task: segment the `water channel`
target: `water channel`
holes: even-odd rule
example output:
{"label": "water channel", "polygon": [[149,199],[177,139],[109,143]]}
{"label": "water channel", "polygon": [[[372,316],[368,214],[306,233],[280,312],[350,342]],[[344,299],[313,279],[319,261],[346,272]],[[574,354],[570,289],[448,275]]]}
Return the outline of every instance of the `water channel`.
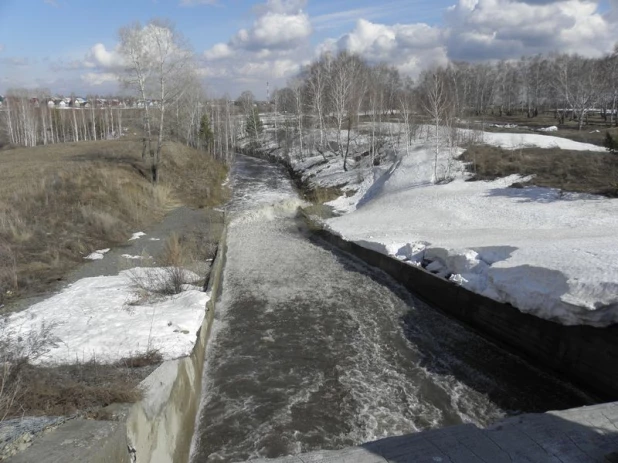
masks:
{"label": "water channel", "polygon": [[313,238],[294,213],[299,199],[283,168],[264,161],[239,155],[232,173],[234,197],[229,206],[228,247],[222,294],[218,302],[215,324],[207,355],[202,398],[192,452],[192,462],[235,462],[257,457],[274,457],[322,449],[337,449],[385,437],[468,422],[484,427],[505,415],[569,408],[589,402],[590,398],[570,385],[508,353],[415,298],[387,276]]}

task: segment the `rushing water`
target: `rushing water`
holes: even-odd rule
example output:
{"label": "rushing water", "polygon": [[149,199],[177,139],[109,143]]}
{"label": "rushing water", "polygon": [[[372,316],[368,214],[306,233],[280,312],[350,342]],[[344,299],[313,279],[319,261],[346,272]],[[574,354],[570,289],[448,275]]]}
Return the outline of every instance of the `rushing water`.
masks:
{"label": "rushing water", "polygon": [[193,446],[192,462],[240,461],[256,457],[274,457],[321,449],[336,449],[383,437],[467,422],[484,426],[508,414],[579,406],[589,399],[581,392],[507,353],[417,300],[384,274],[312,238],[293,215],[298,199],[285,173],[277,166],[255,159],[239,156],[233,174],[235,193],[229,208],[231,217],[223,292],[218,303],[214,332],[208,348],[201,406]]}

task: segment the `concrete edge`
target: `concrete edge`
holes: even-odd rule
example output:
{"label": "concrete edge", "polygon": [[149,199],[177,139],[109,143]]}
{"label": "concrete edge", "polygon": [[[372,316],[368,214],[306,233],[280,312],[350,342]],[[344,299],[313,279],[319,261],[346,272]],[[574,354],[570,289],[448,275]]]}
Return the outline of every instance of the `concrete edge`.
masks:
{"label": "concrete edge", "polygon": [[523,313],[511,305],[498,302],[470,291],[420,268],[409,265],[396,259],[347,240],[324,228],[320,222],[313,219],[300,208],[300,214],[306,222],[309,229],[322,240],[378,269],[382,270],[419,298],[449,316],[453,317],[491,341],[534,364],[548,368],[600,399],[607,401],[618,401],[618,324],[603,328],[582,325],[576,326],[566,326]]}
{"label": "concrete edge", "polygon": [[198,332],[196,343],[191,354],[187,357],[164,363],[143,382],[148,387],[143,400],[132,406],[126,424],[127,432],[125,437],[127,444],[118,439],[117,445],[128,448],[129,461],[139,463],[166,462],[184,463],[188,462],[196,418],[200,400],[205,356],[214,317],[216,301],[220,294],[227,247],[227,224],[224,218],[224,226],[208,283],[208,289],[211,293],[202,325]]}

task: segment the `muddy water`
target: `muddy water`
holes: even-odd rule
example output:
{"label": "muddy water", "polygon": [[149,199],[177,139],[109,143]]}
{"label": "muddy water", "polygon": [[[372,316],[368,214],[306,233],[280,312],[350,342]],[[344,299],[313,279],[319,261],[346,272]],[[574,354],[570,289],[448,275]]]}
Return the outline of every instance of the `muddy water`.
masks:
{"label": "muddy water", "polygon": [[235,195],[229,210],[228,255],[214,333],[209,346],[198,425],[193,444],[193,462],[240,461],[256,457],[274,457],[321,449],[336,449],[383,437],[467,422],[484,426],[508,414],[579,406],[589,400],[583,393],[505,352],[415,299],[388,277],[312,238],[293,214],[298,200],[285,173],[275,165],[240,156],[233,172]]}

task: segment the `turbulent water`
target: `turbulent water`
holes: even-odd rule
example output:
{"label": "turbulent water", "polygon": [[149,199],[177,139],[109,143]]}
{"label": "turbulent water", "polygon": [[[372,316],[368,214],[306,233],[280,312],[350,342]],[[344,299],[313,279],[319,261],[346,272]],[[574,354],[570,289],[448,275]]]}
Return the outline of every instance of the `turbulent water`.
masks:
{"label": "turbulent water", "polygon": [[486,425],[508,414],[579,406],[588,400],[582,393],[505,352],[414,298],[388,277],[312,238],[295,217],[294,210],[299,202],[287,176],[279,167],[260,160],[240,156],[233,171],[234,198],[229,208],[228,246],[222,296],[218,302],[214,333],[208,348],[201,406],[192,454],[192,462],[239,461],[257,457],[274,457],[321,449],[335,449],[385,437],[465,422]]}

